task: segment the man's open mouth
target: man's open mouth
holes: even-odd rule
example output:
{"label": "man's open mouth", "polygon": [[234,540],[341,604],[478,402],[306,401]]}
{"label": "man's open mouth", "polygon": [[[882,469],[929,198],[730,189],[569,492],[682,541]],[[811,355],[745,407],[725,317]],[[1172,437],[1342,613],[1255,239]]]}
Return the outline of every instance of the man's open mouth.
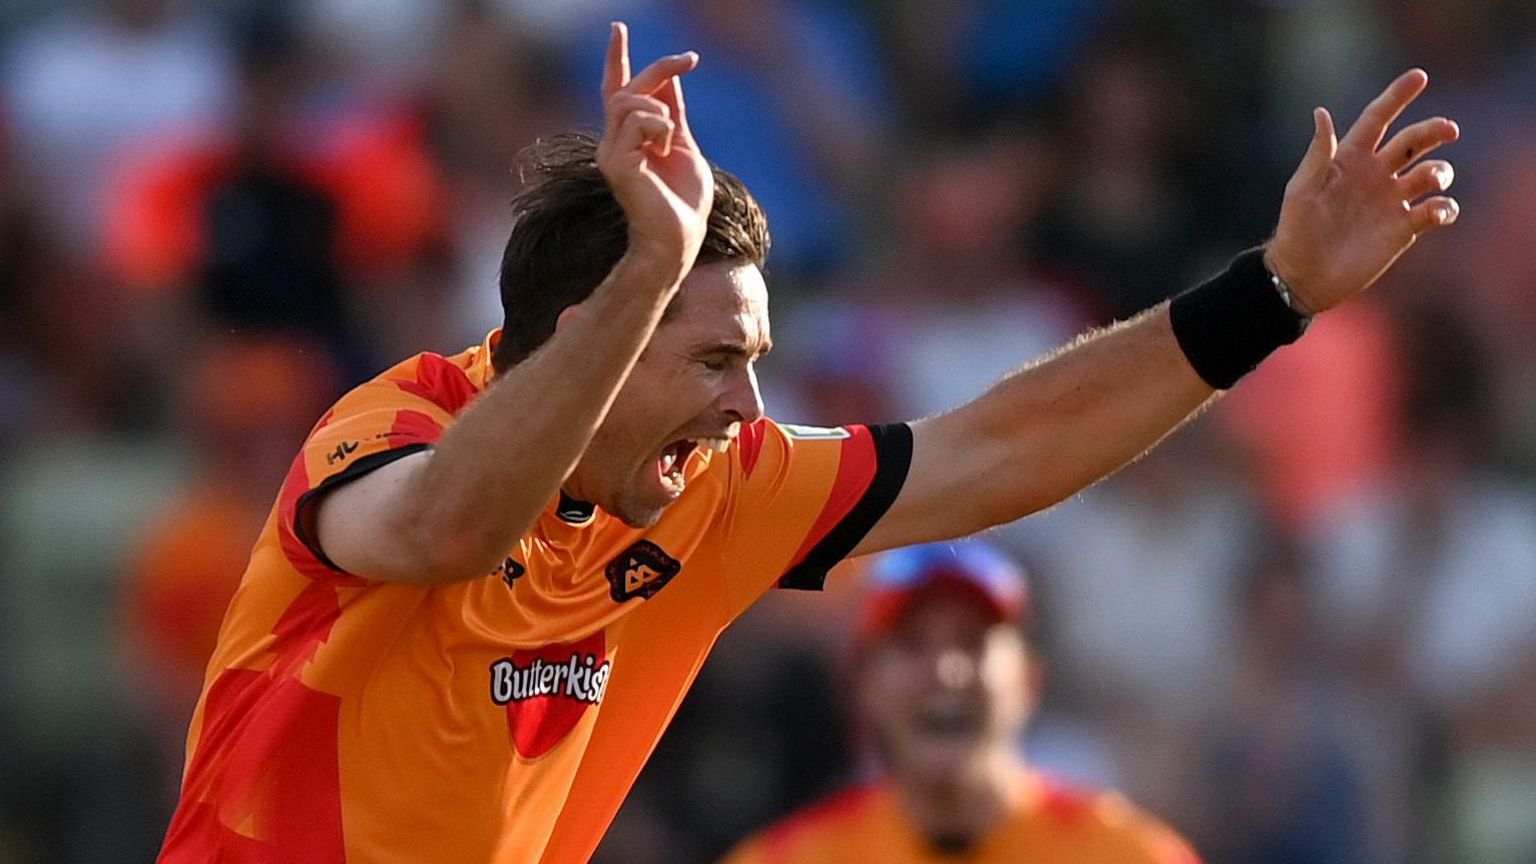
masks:
{"label": "man's open mouth", "polygon": [[696,449],[708,449],[720,453],[725,452],[731,442],[729,437],[698,437],[681,439],[673,442],[662,450],[657,460],[658,475],[664,488],[676,494],[680,493],[685,486],[684,471],[688,459]]}
{"label": "man's open mouth", "polygon": [[917,714],[915,726],[925,735],[941,739],[969,739],[981,733],[982,719],[976,711],[958,706],[931,706]]}

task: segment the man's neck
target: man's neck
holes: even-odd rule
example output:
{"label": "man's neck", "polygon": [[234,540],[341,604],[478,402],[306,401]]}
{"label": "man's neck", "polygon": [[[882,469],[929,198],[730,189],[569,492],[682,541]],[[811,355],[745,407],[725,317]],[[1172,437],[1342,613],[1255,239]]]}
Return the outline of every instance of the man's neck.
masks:
{"label": "man's neck", "polygon": [[919,777],[893,772],[892,779],[901,805],[918,832],[943,851],[958,853],[974,846],[1006,822],[1017,810],[1025,805],[1027,796],[1026,767],[1010,750],[994,753],[971,770],[959,776],[941,778]]}

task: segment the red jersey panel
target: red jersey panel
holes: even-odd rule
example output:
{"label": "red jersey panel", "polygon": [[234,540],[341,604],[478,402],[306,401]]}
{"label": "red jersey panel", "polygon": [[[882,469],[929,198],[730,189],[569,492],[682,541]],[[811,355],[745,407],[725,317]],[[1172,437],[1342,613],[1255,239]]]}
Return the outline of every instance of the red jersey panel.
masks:
{"label": "red jersey panel", "polygon": [[494,333],[483,344],[453,357],[420,354],[351,391],[320,420],[291,467],[224,621],[189,734],[182,794],[159,860],[168,864],[219,862],[306,864],[310,862],[560,862],[585,860],[597,843],[723,627],[772,586],[818,588],[826,570],[849,552],[895,499],[910,463],[911,436],[906,426],[811,429],[763,421],[747,427],[726,453],[694,452],[686,467],[687,489],[654,527],[635,530],[592,506],[557,497],[493,574],[433,588],[372,581],[338,570],[311,536],[312,507],[321,492],[432,445],[491,382]]}

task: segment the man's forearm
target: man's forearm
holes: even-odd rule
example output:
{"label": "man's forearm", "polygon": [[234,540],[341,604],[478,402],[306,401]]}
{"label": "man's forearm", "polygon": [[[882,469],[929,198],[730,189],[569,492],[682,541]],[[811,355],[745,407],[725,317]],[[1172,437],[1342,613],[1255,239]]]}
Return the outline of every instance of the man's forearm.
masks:
{"label": "man's forearm", "polygon": [[412,475],[407,493],[400,496],[399,528],[414,533],[424,544],[453,549],[454,560],[469,568],[464,577],[490,570],[533,522],[576,465],[661,318],[681,278],[676,273],[626,256],[588,300],[571,310],[557,333],[534,353],[499,377],[444,435],[424,467]]}

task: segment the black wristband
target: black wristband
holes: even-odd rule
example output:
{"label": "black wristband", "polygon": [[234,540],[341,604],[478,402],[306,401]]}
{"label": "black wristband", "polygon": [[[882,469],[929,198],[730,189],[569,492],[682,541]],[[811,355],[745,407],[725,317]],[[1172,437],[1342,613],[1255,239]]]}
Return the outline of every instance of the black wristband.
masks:
{"label": "black wristband", "polygon": [[1310,320],[1293,311],[1279,294],[1263,260],[1263,248],[1255,248],[1238,255],[1224,272],[1175,297],[1170,303],[1170,318],[1177,342],[1196,373],[1215,389],[1228,389],[1276,349],[1298,340]]}

